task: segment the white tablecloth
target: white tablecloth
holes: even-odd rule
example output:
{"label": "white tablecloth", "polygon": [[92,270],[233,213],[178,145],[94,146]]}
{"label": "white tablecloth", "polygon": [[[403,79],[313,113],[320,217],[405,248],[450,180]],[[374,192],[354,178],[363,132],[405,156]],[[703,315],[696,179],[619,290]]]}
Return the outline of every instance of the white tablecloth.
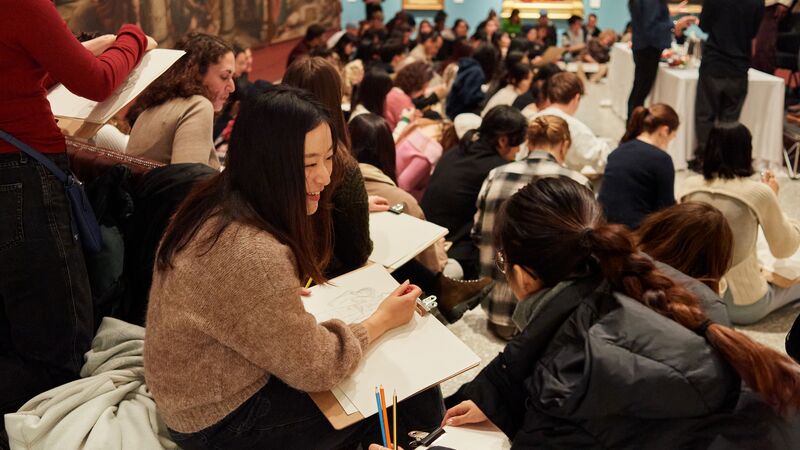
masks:
{"label": "white tablecloth", "polygon": [[627,106],[628,100],[633,84],[635,68],[632,51],[627,43],[618,43],[613,45],[610,54],[610,60],[608,66],[609,71],[607,76],[608,82],[611,87],[611,107],[613,112],[623,120],[627,120]]}
{"label": "white tablecloth", "polygon": [[[783,79],[751,69],[749,73],[748,94],[739,120],[747,126],[753,135],[753,156],[756,167],[776,169],[783,165],[782,144],[784,100],[785,85]],[[695,126],[695,99],[699,74],[697,69],[674,69],[661,65],[649,101],[653,103],[664,103],[673,107],[679,115],[681,123],[677,136],[668,149],[677,170],[685,169],[696,145]],[[611,88],[611,99],[613,111],[624,120],[627,114],[627,102],[633,82],[634,68],[632,51],[625,44],[616,44],[612,49],[609,71],[609,81]]]}

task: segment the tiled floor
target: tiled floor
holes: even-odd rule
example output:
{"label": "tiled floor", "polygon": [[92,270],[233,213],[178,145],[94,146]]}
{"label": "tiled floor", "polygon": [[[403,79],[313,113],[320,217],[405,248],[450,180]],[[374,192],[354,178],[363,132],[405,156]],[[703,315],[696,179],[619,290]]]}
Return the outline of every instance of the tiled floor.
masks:
{"label": "tiled floor", "polygon": [[[472,379],[503,347],[503,342],[493,337],[486,328],[486,315],[481,308],[476,308],[466,314],[462,320],[450,326],[451,330],[473,349],[483,359],[480,367],[471,370],[445,383],[443,389],[445,395],[451,394],[462,384]],[[577,116],[594,130],[597,135],[617,141],[624,132],[624,123],[610,109],[598,106],[603,99],[608,98],[609,86],[605,84],[593,84],[587,87],[587,94],[583,100]],[[758,325],[738,328],[757,341],[783,352],[785,337],[794,320],[800,313],[800,303],[774,312]],[[794,182],[782,174],[779,179],[781,185],[780,200],[785,212],[791,217],[800,219],[800,180]],[[683,171],[676,175],[676,193],[680,191],[681,182],[691,173]]]}

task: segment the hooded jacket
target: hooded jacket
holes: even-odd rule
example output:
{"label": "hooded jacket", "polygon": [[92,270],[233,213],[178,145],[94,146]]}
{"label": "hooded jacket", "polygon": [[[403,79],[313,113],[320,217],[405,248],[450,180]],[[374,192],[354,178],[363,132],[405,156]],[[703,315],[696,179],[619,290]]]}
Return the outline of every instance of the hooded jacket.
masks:
{"label": "hooded jacket", "polygon": [[481,106],[485,99],[485,94],[480,87],[486,82],[485,75],[478,61],[473,58],[462,58],[458,64],[458,73],[447,98],[446,107],[447,116],[454,120],[457,115],[464,113],[480,113]]}
{"label": "hooded jacket", "polygon": [[[646,448],[650,449],[703,448],[800,448],[800,428],[796,417],[786,420],[777,417],[756,394],[743,389],[739,377],[717,351],[701,336],[631,298],[612,290],[607,282],[597,276],[589,276],[575,281],[537,307],[527,327],[470,383],[462,388],[462,394],[474,401],[489,418],[513,440],[513,448]],[[726,315],[710,297],[701,295],[705,310],[713,322],[728,323]]]}

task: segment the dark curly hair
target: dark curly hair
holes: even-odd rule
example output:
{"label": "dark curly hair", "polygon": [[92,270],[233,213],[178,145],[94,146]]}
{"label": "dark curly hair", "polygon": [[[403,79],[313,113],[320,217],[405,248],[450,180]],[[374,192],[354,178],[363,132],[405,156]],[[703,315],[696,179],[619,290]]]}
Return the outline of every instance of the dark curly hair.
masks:
{"label": "dark curly hair", "polygon": [[425,84],[429,82],[433,77],[433,72],[430,66],[424,62],[418,61],[407,65],[400,70],[397,74],[394,81],[394,85],[400,88],[409,96],[413,93],[418,91],[424,88]]}
{"label": "dark curly hair", "polygon": [[149,108],[163,104],[175,98],[186,98],[196,95],[210,96],[207,90],[203,85],[202,79],[211,65],[216,64],[225,54],[233,52],[233,47],[223,39],[205,33],[193,32],[188,34],[176,44],[175,49],[187,51],[185,55],[181,58],[161,76],[157,79],[139,96],[126,117],[131,126],[142,112]]}

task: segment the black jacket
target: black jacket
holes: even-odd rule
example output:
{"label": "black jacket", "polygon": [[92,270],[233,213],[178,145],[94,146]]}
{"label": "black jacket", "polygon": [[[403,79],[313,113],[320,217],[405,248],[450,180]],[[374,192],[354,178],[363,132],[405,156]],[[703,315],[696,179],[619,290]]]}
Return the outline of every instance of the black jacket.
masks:
{"label": "black jacket", "polygon": [[481,87],[486,81],[486,77],[478,61],[470,57],[460,59],[458,66],[459,68],[447,99],[446,114],[452,120],[461,113],[479,113],[482,106],[486,99],[486,94],[482,91]]}
{"label": "black jacket", "polygon": [[[645,448],[649,449],[708,448],[800,448],[799,428],[795,417],[792,423],[776,417],[768,406],[754,394],[742,389],[739,377],[704,338],[630,298],[610,290],[608,283],[596,276],[589,276],[575,283],[542,305],[526,328],[470,383],[462,388],[461,393],[475,402],[497,426],[512,438],[514,448]],[[695,284],[691,289],[701,293],[708,314],[715,322],[728,323],[726,315],[714,293]]]}

